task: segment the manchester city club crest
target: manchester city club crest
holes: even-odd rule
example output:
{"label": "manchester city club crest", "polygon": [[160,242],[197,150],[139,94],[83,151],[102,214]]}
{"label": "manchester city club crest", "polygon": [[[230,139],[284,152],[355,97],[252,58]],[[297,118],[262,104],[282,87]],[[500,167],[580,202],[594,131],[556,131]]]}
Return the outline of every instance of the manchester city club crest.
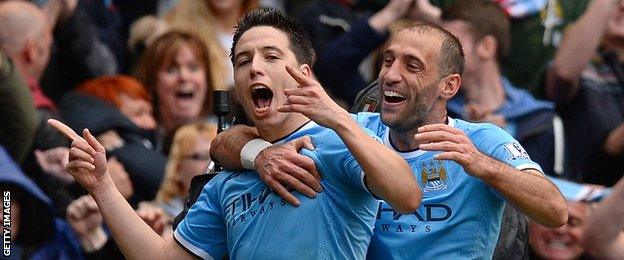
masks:
{"label": "manchester city club crest", "polygon": [[443,161],[435,160],[431,160],[426,162],[421,163],[420,172],[421,178],[420,182],[421,189],[425,192],[430,192],[446,190],[450,187],[450,180],[447,171],[446,167]]}

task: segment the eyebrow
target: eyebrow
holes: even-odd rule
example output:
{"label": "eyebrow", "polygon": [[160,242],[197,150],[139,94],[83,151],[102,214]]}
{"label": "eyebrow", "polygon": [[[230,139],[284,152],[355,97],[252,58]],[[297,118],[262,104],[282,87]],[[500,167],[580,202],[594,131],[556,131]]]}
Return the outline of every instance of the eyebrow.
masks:
{"label": "eyebrow", "polygon": [[[264,52],[270,51],[274,51],[281,55],[285,54],[283,53],[285,52],[276,46],[272,45],[268,45],[268,46],[261,47],[261,51]],[[234,58],[236,59],[241,55],[248,55],[252,52],[251,51],[245,50],[246,51],[241,51],[237,53],[236,53]]]}

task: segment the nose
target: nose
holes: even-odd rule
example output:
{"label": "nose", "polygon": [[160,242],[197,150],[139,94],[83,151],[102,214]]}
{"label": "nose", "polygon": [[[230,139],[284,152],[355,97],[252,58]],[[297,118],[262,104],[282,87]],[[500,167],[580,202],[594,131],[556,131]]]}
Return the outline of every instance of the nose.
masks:
{"label": "nose", "polygon": [[145,115],[141,121],[142,121],[142,128],[148,130],[154,130],[156,127],[156,123],[154,119],[151,115]]}
{"label": "nose", "polygon": [[402,79],[402,77],[399,66],[399,62],[395,61],[388,67],[384,70],[383,68],[381,72],[381,77],[384,83],[390,85],[400,82]]}
{"label": "nose", "polygon": [[179,73],[179,80],[185,82],[189,80],[190,79],[191,71],[189,68],[185,67],[181,67]]}
{"label": "nose", "polygon": [[258,57],[254,56],[252,60],[250,62],[250,68],[249,73],[250,71],[250,76],[252,79],[257,76],[263,74],[263,71],[261,67],[261,59]]}

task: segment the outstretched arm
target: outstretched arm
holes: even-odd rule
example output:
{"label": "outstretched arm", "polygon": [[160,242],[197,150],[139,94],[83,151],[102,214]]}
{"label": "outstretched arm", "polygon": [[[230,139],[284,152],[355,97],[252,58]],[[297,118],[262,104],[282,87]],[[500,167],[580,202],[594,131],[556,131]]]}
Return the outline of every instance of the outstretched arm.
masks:
{"label": "outstretched arm", "polygon": [[624,177],[614,187],[612,193],[591,212],[586,226],[589,227],[585,231],[583,242],[586,249],[589,254],[598,259],[624,259],[624,235],[623,231],[624,227],[624,200]]}
{"label": "outstretched arm", "polygon": [[480,179],[493,188],[524,213],[537,222],[548,227],[559,227],[565,224],[567,220],[567,203],[556,187],[537,170],[524,170],[524,173],[479,151],[462,130],[443,124],[433,124],[421,127],[415,137],[421,144],[420,149],[431,151],[442,151],[433,157],[438,160],[452,160],[461,165],[468,174]]}
{"label": "outstretched arm", "polygon": [[397,154],[381,143],[369,136],[354,120],[349,113],[339,106],[329,97],[320,84],[312,78],[286,65],[286,70],[298,83],[299,87],[284,90],[288,101],[277,110],[281,112],[293,112],[302,113],[319,124],[334,130],[343,141],[353,155],[365,174],[365,181],[372,193],[382,198],[396,210],[400,212],[413,212],[420,204],[422,197],[422,193],[407,162]]}
{"label": "outstretched arm", "polygon": [[50,119],[48,123],[66,135],[72,142],[67,170],[91,195],[96,202],[105,222],[110,229],[115,240],[126,257],[130,259],[193,259],[193,256],[183,249],[174,241],[172,236],[167,239],[163,239],[157,234],[138,216],[116,188],[110,175],[107,170],[107,164],[104,148],[86,128],[82,137],[75,133],[71,128],[56,120]]}

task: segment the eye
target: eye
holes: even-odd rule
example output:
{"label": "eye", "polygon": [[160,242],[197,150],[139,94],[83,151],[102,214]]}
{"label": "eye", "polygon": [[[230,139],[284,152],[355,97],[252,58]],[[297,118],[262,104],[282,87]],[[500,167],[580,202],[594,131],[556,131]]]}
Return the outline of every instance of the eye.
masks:
{"label": "eye", "polygon": [[383,63],[385,66],[389,66],[393,63],[394,59],[392,56],[388,55],[384,55],[383,59]]}
{"label": "eye", "polygon": [[200,65],[196,63],[192,63],[188,65],[188,68],[192,71],[196,71],[200,69]]}
{"label": "eye", "polygon": [[176,66],[172,66],[174,65],[167,67],[166,72],[170,74],[176,73],[178,71],[178,67]]}
{"label": "eye", "polygon": [[279,55],[272,53],[268,54],[267,54],[265,58],[266,59],[270,61],[272,60],[276,60],[280,59]]}
{"label": "eye", "polygon": [[243,59],[239,59],[236,64],[237,69],[238,68],[243,66],[249,63],[249,59],[245,58],[241,58]]}
{"label": "eye", "polygon": [[422,70],[422,67],[417,63],[411,62],[407,64],[407,66],[408,70],[413,71],[418,71]]}

